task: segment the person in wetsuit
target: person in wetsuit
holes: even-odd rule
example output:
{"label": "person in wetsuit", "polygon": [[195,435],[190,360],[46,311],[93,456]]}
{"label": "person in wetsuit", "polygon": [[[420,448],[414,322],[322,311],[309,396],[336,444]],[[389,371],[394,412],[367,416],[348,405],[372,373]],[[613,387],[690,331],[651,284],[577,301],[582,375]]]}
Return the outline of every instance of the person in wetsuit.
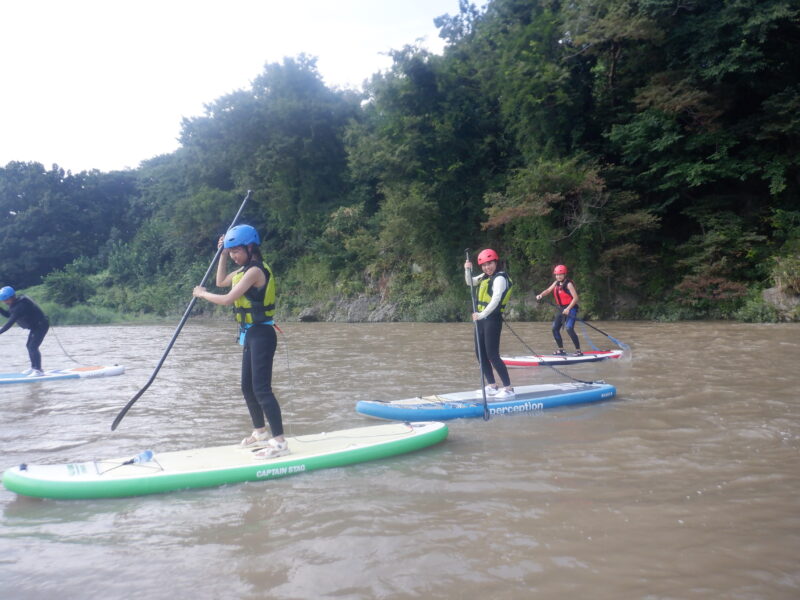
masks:
{"label": "person in wetsuit", "polygon": [[[471,286],[478,286],[476,311],[471,315],[477,326],[476,353],[481,361],[481,369],[488,384],[485,389],[487,394],[497,399],[509,399],[515,396],[506,365],[502,361],[500,355],[500,340],[502,329],[502,314],[508,301],[512,285],[512,281],[506,272],[498,269],[499,256],[493,249],[486,249],[479,253],[477,261],[484,273],[475,277],[471,277],[472,264],[468,259],[465,263],[465,282]],[[493,367],[501,379],[503,389],[498,388],[493,371]]]}
{"label": "person in wetsuit", "polygon": [[[216,282],[217,287],[232,287],[227,294],[213,294],[200,285],[194,288],[193,295],[219,305],[233,305],[235,318],[239,326],[239,342],[243,347],[241,375],[241,387],[255,430],[240,443],[242,447],[264,446],[254,454],[259,458],[274,458],[288,454],[290,450],[284,436],[281,409],[271,387],[272,380],[273,360],[277,344],[277,338],[274,325],[275,303],[275,281],[269,266],[265,263],[259,249],[260,237],[257,231],[250,225],[239,225],[232,228],[219,239],[218,245],[222,250],[217,267]],[[226,269],[228,257],[240,268],[230,272]],[[265,425],[265,416],[272,436]]]}
{"label": "person in wetsuit", "polygon": [[567,266],[558,264],[554,269],[555,281],[543,292],[536,296],[537,301],[552,291],[557,307],[556,315],[552,327],[552,333],[557,345],[557,349],[553,354],[561,356],[566,355],[563,345],[563,341],[560,331],[563,324],[575,347],[575,356],[582,356],[579,339],[574,330],[575,321],[577,317],[579,297],[573,281],[567,278]]}
{"label": "person in wetsuit", "polygon": [[37,377],[45,375],[42,369],[42,359],[39,348],[49,329],[49,320],[39,306],[27,296],[21,294],[17,295],[14,289],[8,285],[0,289],[0,298],[9,308],[8,312],[0,307],[0,313],[8,319],[0,330],[0,335],[12,327],[15,323],[24,329],[28,329],[29,333],[26,345],[30,360],[31,368],[22,373],[31,377]]}

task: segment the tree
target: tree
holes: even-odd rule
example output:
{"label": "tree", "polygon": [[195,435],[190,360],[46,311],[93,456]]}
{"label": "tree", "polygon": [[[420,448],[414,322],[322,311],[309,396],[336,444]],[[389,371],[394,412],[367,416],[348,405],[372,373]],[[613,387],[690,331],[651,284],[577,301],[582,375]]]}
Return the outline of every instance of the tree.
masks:
{"label": "tree", "polygon": [[258,214],[254,223],[266,230],[267,245],[290,256],[302,254],[321,232],[327,214],[347,197],[346,159],[343,141],[344,127],[358,112],[358,98],[351,93],[334,91],[325,87],[316,68],[316,59],[302,55],[296,59],[285,59],[282,64],[269,64],[254,81],[250,90],[235,92],[208,105],[205,117],[184,120],[181,140],[191,160],[193,186],[226,191],[237,189],[253,189]]}
{"label": "tree", "polygon": [[21,288],[38,283],[47,273],[62,268],[80,256],[95,257],[112,232],[126,232],[130,236],[133,228],[128,226],[130,198],[136,194],[135,177],[132,173],[120,172],[105,174],[98,171],[82,172],[77,175],[62,170],[55,164],[48,172],[38,163],[12,163],[0,170],[0,212],[3,216],[0,226],[0,251],[15,260],[9,260],[4,270],[6,279]]}

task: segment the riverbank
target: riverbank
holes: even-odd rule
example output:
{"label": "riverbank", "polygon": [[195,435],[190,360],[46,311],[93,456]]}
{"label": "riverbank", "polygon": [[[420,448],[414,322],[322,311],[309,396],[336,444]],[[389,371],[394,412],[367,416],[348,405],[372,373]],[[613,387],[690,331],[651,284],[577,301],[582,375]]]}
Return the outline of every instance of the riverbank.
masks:
{"label": "riverbank", "polygon": [[[278,311],[278,321],[353,323],[404,322],[458,322],[467,320],[471,311],[468,294],[457,295],[444,295],[427,303],[409,305],[386,299],[379,294],[360,294],[353,297],[338,296],[322,301],[292,297],[288,307]],[[635,308],[636,316],[632,317],[623,310],[619,316],[602,316],[603,320],[641,320],[661,322],[716,320],[763,323],[800,322],[800,297],[776,287],[761,291],[753,291],[738,308],[725,314],[667,302],[657,306]],[[22,291],[32,297],[50,318],[51,324],[60,326],[135,323],[158,323],[174,321],[182,316],[185,306],[160,314],[142,311],[133,313],[89,302],[72,306],[65,306],[48,299],[46,286],[38,286]],[[538,302],[530,291],[511,299],[505,316],[508,321],[549,321],[552,317],[552,306],[546,303]],[[194,309],[193,315],[215,320],[229,320],[231,313],[230,308],[198,303]],[[602,318],[588,312],[582,312],[581,316],[587,319]]]}

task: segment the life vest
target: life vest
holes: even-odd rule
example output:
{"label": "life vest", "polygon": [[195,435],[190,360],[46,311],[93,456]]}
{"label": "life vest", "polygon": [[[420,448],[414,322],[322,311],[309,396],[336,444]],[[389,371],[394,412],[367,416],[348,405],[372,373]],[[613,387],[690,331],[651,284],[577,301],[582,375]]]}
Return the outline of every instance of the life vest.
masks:
{"label": "life vest", "polygon": [[499,307],[499,311],[495,310],[491,315],[499,315],[504,312],[506,306],[508,301],[513,283],[509,275],[503,271],[497,271],[490,277],[482,276],[479,285],[477,295],[477,311],[480,312],[484,310],[491,301],[493,293],[493,280],[499,276],[504,277],[507,281],[506,289],[501,299]]}
{"label": "life vest", "polygon": [[556,282],[553,292],[556,303],[560,308],[564,308],[569,305],[573,298],[572,294],[569,293],[568,286],[571,280],[566,278],[560,283]]}
{"label": "life vest", "polygon": [[252,267],[259,268],[266,274],[266,285],[262,288],[251,287],[242,296],[235,300],[233,310],[236,321],[241,325],[251,325],[271,321],[275,313],[275,300],[276,296],[274,279],[270,267],[265,263],[260,264],[253,262],[235,273],[232,278],[232,285],[235,286],[242,278],[247,270]]}

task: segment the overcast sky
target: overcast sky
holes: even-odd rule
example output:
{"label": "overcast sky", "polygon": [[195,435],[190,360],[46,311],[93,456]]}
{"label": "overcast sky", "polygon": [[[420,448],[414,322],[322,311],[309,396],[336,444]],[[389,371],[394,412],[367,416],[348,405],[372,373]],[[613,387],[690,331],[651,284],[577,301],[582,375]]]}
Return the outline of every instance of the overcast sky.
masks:
{"label": "overcast sky", "polygon": [[36,161],[48,168],[54,163],[74,172],[96,168],[105,171],[137,167],[141,161],[177,149],[181,118],[202,115],[206,104],[235,90],[249,88],[252,80],[262,72],[264,65],[303,53],[318,57],[317,68],[328,86],[360,88],[364,80],[392,64],[386,53],[422,38],[424,47],[439,53],[443,45],[432,20],[441,14],[458,14],[458,0],[0,0],[0,167],[11,161]]}

